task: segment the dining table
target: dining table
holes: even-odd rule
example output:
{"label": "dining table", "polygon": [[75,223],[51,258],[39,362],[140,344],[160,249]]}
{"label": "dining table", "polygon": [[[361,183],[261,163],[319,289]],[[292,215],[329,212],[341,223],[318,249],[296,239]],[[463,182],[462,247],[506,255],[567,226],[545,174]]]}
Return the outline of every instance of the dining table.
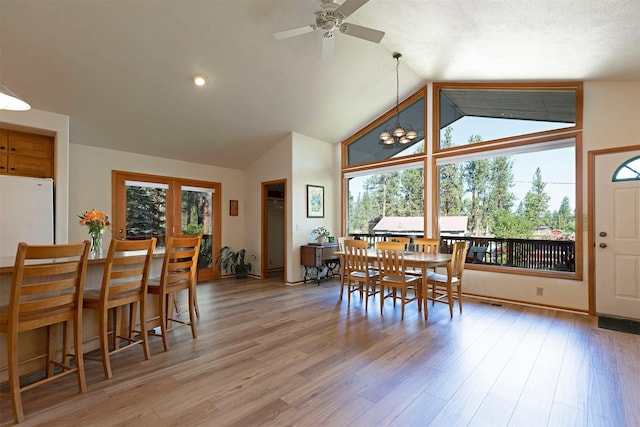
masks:
{"label": "dining table", "polygon": [[[445,266],[451,261],[452,255],[444,253],[428,253],[412,251],[404,251],[404,263],[406,268],[411,268],[420,270],[421,277],[424,278],[420,281],[418,301],[419,312],[424,306],[425,314],[425,320],[428,316],[428,306],[424,297],[426,293],[423,292],[424,280],[427,275],[427,270],[431,268]],[[378,260],[378,254],[375,249],[371,248],[367,250],[367,255],[370,261],[377,264]],[[336,252],[340,259],[341,266],[345,266],[344,258],[347,253],[342,250]]]}

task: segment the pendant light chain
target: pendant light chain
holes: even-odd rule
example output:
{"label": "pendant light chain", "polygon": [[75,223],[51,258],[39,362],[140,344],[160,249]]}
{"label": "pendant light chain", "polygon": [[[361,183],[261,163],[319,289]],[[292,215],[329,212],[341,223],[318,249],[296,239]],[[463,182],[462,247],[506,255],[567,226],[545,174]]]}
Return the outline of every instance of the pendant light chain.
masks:
{"label": "pendant light chain", "polygon": [[400,124],[399,93],[399,59],[402,55],[397,52],[393,54],[393,58],[396,59],[396,117],[395,126],[393,129],[387,128],[380,134],[380,142],[386,146],[392,146],[396,144],[403,145],[409,143],[419,135],[415,132],[410,125],[407,132]]}

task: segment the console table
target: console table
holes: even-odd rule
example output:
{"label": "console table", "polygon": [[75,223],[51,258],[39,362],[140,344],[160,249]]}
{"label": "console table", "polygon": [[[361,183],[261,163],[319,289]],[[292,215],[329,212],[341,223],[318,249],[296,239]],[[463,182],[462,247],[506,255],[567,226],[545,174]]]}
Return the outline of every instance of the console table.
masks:
{"label": "console table", "polygon": [[325,243],[321,245],[315,244],[310,244],[301,246],[301,264],[305,267],[304,278],[304,284],[309,280],[315,280],[319,286],[321,279],[325,277],[330,278],[334,276],[339,268],[339,257],[336,253],[339,249],[338,243]]}

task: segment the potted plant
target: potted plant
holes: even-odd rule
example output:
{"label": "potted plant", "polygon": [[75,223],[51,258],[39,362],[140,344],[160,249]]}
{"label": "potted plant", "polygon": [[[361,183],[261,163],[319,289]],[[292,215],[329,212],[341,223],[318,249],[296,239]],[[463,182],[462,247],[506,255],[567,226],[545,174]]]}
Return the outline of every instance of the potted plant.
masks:
{"label": "potted plant", "polygon": [[255,260],[257,256],[251,255],[247,261],[246,250],[242,249],[235,251],[229,246],[221,247],[216,260],[216,264],[222,272],[223,269],[227,273],[235,274],[238,279],[247,277],[252,268],[251,261]]}
{"label": "potted plant", "polygon": [[328,239],[329,236],[331,236],[331,233],[325,226],[321,226],[312,230],[311,234],[312,234],[313,238],[317,239],[318,244],[321,246],[325,239]]}

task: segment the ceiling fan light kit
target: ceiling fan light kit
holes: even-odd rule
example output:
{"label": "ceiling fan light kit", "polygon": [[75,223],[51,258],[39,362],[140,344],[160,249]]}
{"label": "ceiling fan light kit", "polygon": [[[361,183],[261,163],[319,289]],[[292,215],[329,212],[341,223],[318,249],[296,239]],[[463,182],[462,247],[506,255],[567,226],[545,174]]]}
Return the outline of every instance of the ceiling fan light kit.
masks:
{"label": "ceiling fan light kit", "polygon": [[418,137],[417,133],[410,124],[406,130],[402,127],[400,123],[399,96],[399,59],[402,55],[398,52],[394,52],[393,57],[396,61],[396,120],[393,128],[385,128],[379,137],[380,142],[386,146],[392,146],[396,144],[403,145],[407,144]]}
{"label": "ceiling fan light kit", "polygon": [[0,82],[0,109],[19,111],[25,111],[31,108],[29,104],[20,98],[8,88]]}
{"label": "ceiling fan light kit", "polygon": [[[274,38],[280,40],[304,34],[315,31],[319,29],[326,31],[323,35],[323,43],[333,43],[334,35],[336,28],[341,33],[375,43],[379,43],[385,35],[385,32],[344,22],[345,19],[362,6],[368,2],[368,0],[348,0],[340,5],[331,0],[323,0],[320,6],[322,10],[315,12],[315,23],[308,25],[278,32],[273,34]],[[333,50],[324,48],[323,52]]]}

